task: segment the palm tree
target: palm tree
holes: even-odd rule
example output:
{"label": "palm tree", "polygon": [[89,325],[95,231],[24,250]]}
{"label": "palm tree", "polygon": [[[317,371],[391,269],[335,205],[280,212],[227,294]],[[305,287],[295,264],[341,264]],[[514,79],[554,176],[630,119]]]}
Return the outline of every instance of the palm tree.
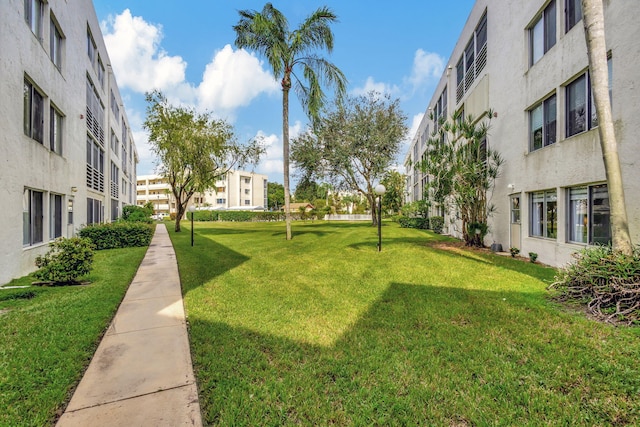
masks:
{"label": "palm tree", "polygon": [[[235,47],[255,50],[266,58],[276,79],[280,79],[283,93],[283,163],[286,233],[286,239],[291,240],[290,189],[289,182],[289,91],[293,87],[300,100],[305,113],[315,122],[325,101],[325,97],[320,83],[327,83],[335,86],[338,96],[343,96],[346,86],[346,79],[342,72],[332,63],[314,53],[315,49],[326,50],[329,54],[333,49],[333,34],[329,27],[330,23],[337,21],[337,17],[328,7],[320,7],[307,18],[297,29],[290,32],[288,22],[284,15],[271,4],[267,2],[261,12],[246,10],[239,11],[240,21],[233,27],[236,33]],[[301,75],[295,72],[301,68]]]}
{"label": "palm tree", "polygon": [[629,231],[621,169],[613,123],[609,94],[607,58],[604,25],[604,14],[602,0],[582,0],[583,21],[589,61],[592,88],[598,121],[598,127],[606,174],[610,205],[612,232],[612,241],[614,249],[618,250],[628,255],[632,255],[633,247]]}

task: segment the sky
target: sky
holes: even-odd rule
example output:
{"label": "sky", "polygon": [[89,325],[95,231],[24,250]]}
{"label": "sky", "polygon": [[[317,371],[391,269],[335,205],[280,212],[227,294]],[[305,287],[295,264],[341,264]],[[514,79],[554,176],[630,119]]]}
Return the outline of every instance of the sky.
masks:
{"label": "sky", "polygon": [[[155,173],[156,161],[149,148],[147,135],[142,126],[146,111],[145,92],[160,88],[172,104],[188,106],[226,120],[233,125],[239,143],[261,136],[267,152],[258,165],[244,167],[268,176],[269,181],[282,183],[282,93],[265,60],[254,52],[237,49],[234,45],[235,33],[232,27],[239,21],[239,10],[262,10],[266,1],[238,0],[94,0],[94,5],[139,154],[138,175]],[[334,51],[321,54],[342,70],[348,81],[347,92],[353,96],[375,90],[399,99],[410,130],[397,159],[400,166],[445,67],[453,49],[475,0],[457,0],[450,2],[431,0],[399,0],[392,2],[374,0],[276,1],[271,3],[286,16],[292,31],[318,7],[329,6],[338,17],[338,22],[331,25],[334,35]],[[290,97],[290,138],[303,132],[309,122],[293,92]],[[296,181],[295,170],[292,170],[292,187]]]}

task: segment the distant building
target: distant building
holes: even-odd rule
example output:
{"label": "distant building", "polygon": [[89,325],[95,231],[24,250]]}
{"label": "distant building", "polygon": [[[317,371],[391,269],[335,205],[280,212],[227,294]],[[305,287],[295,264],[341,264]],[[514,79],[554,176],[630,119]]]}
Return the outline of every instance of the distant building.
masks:
{"label": "distant building", "polygon": [[[477,0],[457,43],[406,155],[407,201],[422,200],[429,178],[414,165],[427,156],[427,141],[439,124],[439,118],[450,118],[454,112],[478,118],[490,108],[495,112],[485,145],[498,151],[506,160],[489,198],[498,210],[489,219],[489,231],[484,244],[500,243],[503,248],[516,247],[523,253],[536,252],[541,262],[557,266],[570,262],[572,254],[585,246],[610,243],[611,233],[608,191],[591,91],[588,61],[580,0],[559,0],[503,1]],[[640,152],[637,140],[640,133],[640,105],[636,88],[640,85],[638,62],[640,55],[640,1],[604,1],[605,25],[609,64],[610,93],[624,183],[630,231],[634,242],[640,242]],[[446,212],[436,205],[431,214],[445,216],[445,225],[450,235],[461,236],[456,212]]]}
{"label": "distant building", "polygon": [[120,217],[122,206],[135,203],[134,194],[137,158],[136,149],[93,5],[90,0],[3,0],[0,4],[0,139],[0,179],[3,204],[0,216],[4,225],[0,231],[0,284],[33,271],[35,258],[48,251],[49,242],[59,237],[72,237],[82,225],[112,221]]}
{"label": "distant building", "polygon": [[[235,210],[243,209],[252,210],[264,210],[267,205],[267,176],[251,172],[232,170],[219,179],[211,190],[194,194],[190,203],[200,209]],[[170,214],[176,212],[176,202],[167,180],[159,175],[139,175],[137,182],[137,205],[142,206],[149,202],[153,205],[154,213],[163,213]]]}

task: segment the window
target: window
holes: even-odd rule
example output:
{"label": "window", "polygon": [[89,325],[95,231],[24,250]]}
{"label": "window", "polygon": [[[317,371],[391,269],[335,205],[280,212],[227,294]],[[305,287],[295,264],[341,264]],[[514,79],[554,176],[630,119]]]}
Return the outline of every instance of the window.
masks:
{"label": "window", "polygon": [[246,195],[250,194],[250,189],[245,189],[244,192],[245,196]]}
{"label": "window", "polygon": [[251,201],[249,200],[244,200],[244,204],[246,205],[250,205],[251,203]]}
{"label": "window", "polygon": [[556,137],[557,131],[556,126],[557,114],[556,95],[554,94],[535,107],[530,112],[530,151],[534,151],[544,147],[555,143],[557,139]]}
{"label": "window", "polygon": [[110,193],[112,198],[117,199],[119,196],[119,169],[115,163],[111,161],[110,174]]}
{"label": "window", "polygon": [[556,44],[556,5],[555,0],[552,0],[547,6],[537,20],[530,29],[530,65],[534,64],[547,52]]}
{"label": "window", "polygon": [[29,189],[25,189],[23,196],[23,245],[28,246],[43,242],[43,202],[44,192]]}
{"label": "window", "polygon": [[98,80],[100,84],[101,87],[104,88],[105,70],[105,68],[102,62],[100,55],[98,55],[98,59],[97,62],[98,66],[97,70],[98,76]]}
{"label": "window", "polygon": [[565,11],[565,27],[566,33],[582,19],[582,9],[580,0],[566,0]]}
{"label": "window", "polygon": [[100,192],[104,192],[104,152],[93,138],[87,137],[87,187]]}
{"label": "window", "polygon": [[91,224],[100,223],[102,222],[103,214],[103,206],[102,201],[90,198],[87,198],[87,225]]}
{"label": "window", "polygon": [[118,216],[119,209],[119,205],[118,200],[112,199],[111,200],[111,221],[113,221],[117,220]]}
{"label": "window", "polygon": [[249,184],[251,183],[251,179],[249,178],[245,178],[244,180],[245,184]]}
{"label": "window", "polygon": [[447,117],[448,112],[447,111],[447,86],[443,90],[434,107],[434,114],[433,112],[434,120],[434,129],[436,132],[439,130],[441,123],[445,121]]}
{"label": "window", "polygon": [[520,200],[520,196],[514,196],[512,197],[511,198],[511,206],[510,210],[511,214],[511,223],[514,224],[519,224],[521,223]]}
{"label": "window", "polygon": [[42,40],[42,23],[44,7],[42,0],[24,0],[25,17],[25,21],[29,26],[34,35],[40,40]]}
{"label": "window", "polygon": [[74,209],[74,200],[69,198],[67,206],[68,214],[68,224],[71,225],[74,223],[73,213]]}
{"label": "window", "polygon": [[62,195],[54,194],[50,194],[49,209],[50,210],[49,223],[50,228],[49,237],[52,240],[62,236],[62,227],[63,215],[62,211],[63,203],[63,199]]}
{"label": "window", "polygon": [[50,107],[50,121],[49,125],[50,129],[49,140],[50,150],[62,156],[62,148],[63,126],[63,117],[61,113],[52,105]]}
{"label": "window", "polygon": [[223,193],[227,190],[225,189],[227,188],[220,186],[216,188],[216,192],[220,192],[218,193],[222,192]]}
{"label": "window", "polygon": [[463,96],[484,68],[487,60],[487,14],[485,13],[480,20],[474,32],[456,65],[456,82],[457,86],[456,95],[456,102],[460,102]]}
{"label": "window", "polygon": [[112,89],[110,95],[110,98],[111,110],[116,118],[118,118],[120,114],[118,103],[114,93]]}
{"label": "window", "polygon": [[608,190],[606,185],[599,185],[595,186],[590,186],[573,188],[569,189],[569,210],[568,214],[569,232],[568,241],[577,243],[602,244],[608,244],[611,242],[610,211],[609,205]]}
{"label": "window", "polygon": [[50,57],[55,66],[60,70],[62,66],[62,48],[63,38],[60,30],[52,16],[51,20],[50,29]]}
{"label": "window", "polygon": [[95,64],[97,55],[96,52],[96,45],[89,28],[87,28],[87,51],[88,57],[92,65]]}
{"label": "window", "polygon": [[530,215],[531,219],[530,235],[533,236],[548,238],[555,238],[557,235],[557,195],[555,190],[537,192],[531,194],[531,211]]}
{"label": "window", "polygon": [[120,145],[115,133],[112,128],[111,132],[110,143],[110,147],[115,156],[118,156],[118,149]]}
{"label": "window", "polygon": [[31,82],[25,80],[24,85],[24,131],[26,135],[42,144],[43,143],[44,127],[44,97],[34,86]]}
{"label": "window", "polygon": [[104,119],[104,107],[96,89],[92,81],[87,77],[86,97],[87,107],[87,115],[86,120],[87,124],[87,128],[92,135],[99,141],[100,145],[104,145],[104,131],[103,127]]}
{"label": "window", "polygon": [[222,198],[218,198],[217,200],[216,198],[216,203],[219,204],[224,204],[226,203],[226,199]]}
{"label": "window", "polygon": [[[566,138],[588,130],[598,126],[598,120],[592,93],[590,77],[588,71],[566,86]],[[610,100],[612,100],[612,61],[610,57],[608,60],[609,92]]]}

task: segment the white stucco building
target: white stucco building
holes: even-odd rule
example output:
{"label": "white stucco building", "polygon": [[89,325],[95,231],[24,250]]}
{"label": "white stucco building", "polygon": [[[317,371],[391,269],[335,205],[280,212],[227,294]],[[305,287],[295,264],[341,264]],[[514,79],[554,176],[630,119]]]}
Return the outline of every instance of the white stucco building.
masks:
{"label": "white stucco building", "polygon": [[135,203],[135,181],[136,149],[93,5],[90,0],[3,0],[0,4],[0,111],[3,119],[0,125],[0,190],[4,204],[0,214],[3,226],[0,232],[0,284],[33,271],[35,257],[48,251],[48,243],[58,237],[71,237],[84,224],[110,221],[119,217],[122,206]]}
{"label": "white stucco building", "polygon": [[[505,248],[518,247],[524,255],[535,251],[543,263],[560,266],[571,260],[571,254],[589,244],[604,243],[610,241],[609,205],[605,174],[589,80],[588,60],[581,11],[580,0],[477,0],[456,45],[406,157],[407,201],[421,199],[428,178],[412,166],[425,154],[427,140],[435,125],[434,118],[460,111],[477,117],[489,108],[495,111],[486,143],[502,155],[505,162],[490,199],[498,210],[489,220],[490,231],[484,244],[500,243]],[[630,230],[635,243],[640,241],[640,119],[638,59],[640,55],[640,3],[636,0],[604,1],[607,48],[609,56],[610,90],[615,127],[622,167]],[[451,234],[456,235],[455,221],[448,217],[444,222]]]}
{"label": "white stucco building", "polygon": [[[199,208],[218,209],[222,210],[233,209],[253,209],[258,208],[267,209],[267,190],[268,176],[246,171],[230,170],[215,183],[215,187],[203,193],[195,193],[190,203]],[[176,212],[175,198],[172,193],[169,183],[159,175],[139,175],[137,181],[137,203],[140,207],[150,201],[154,207],[154,213],[164,213],[168,214]]]}

